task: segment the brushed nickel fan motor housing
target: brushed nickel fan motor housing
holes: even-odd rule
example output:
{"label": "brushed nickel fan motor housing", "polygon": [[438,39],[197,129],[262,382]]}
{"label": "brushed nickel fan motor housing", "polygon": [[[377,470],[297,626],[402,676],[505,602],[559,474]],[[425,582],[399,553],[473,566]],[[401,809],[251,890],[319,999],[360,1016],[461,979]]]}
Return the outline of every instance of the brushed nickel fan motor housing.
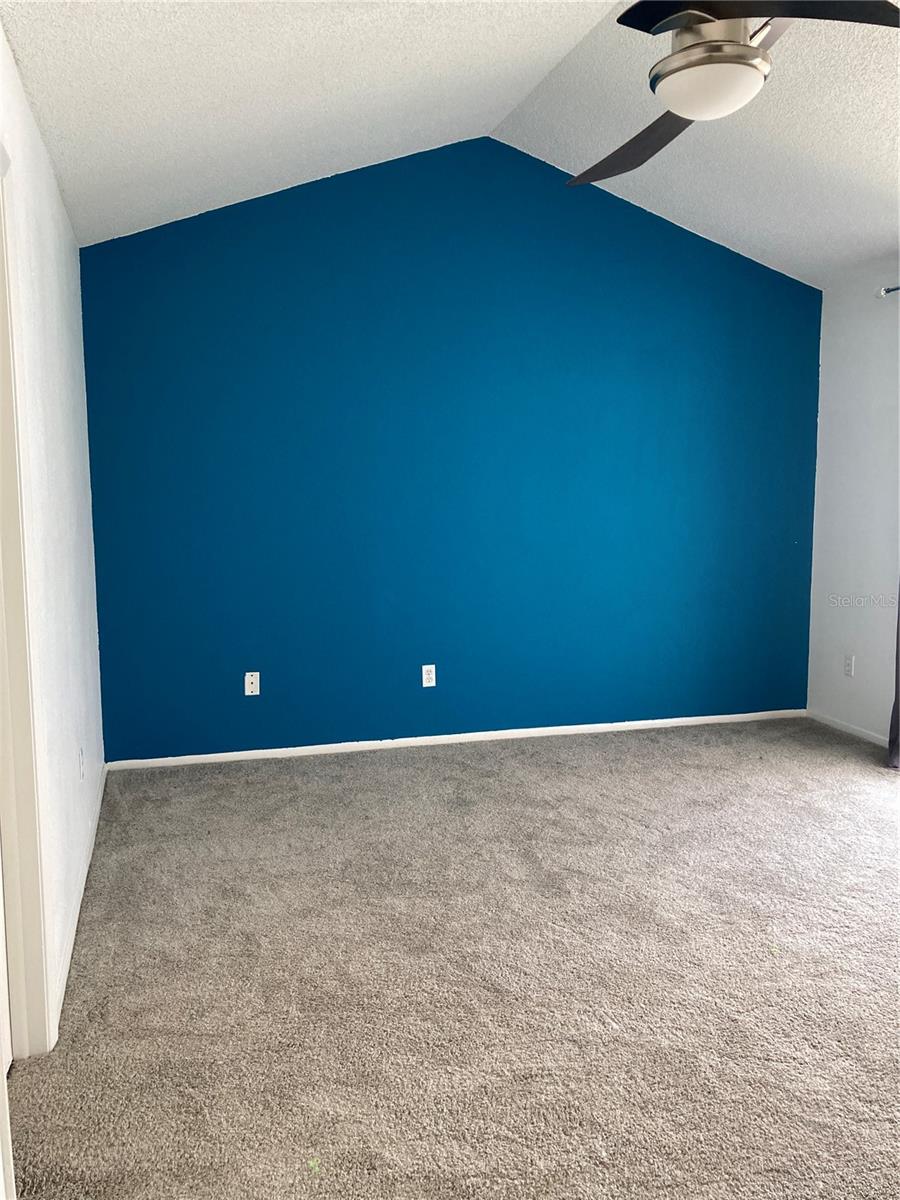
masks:
{"label": "brushed nickel fan motor housing", "polygon": [[655,93],[660,82],[678,72],[695,67],[721,63],[737,64],[757,70],[765,80],[772,66],[769,54],[751,44],[750,22],[745,19],[732,20],[711,21],[672,30],[672,51],[652,67],[649,76],[650,87]]}

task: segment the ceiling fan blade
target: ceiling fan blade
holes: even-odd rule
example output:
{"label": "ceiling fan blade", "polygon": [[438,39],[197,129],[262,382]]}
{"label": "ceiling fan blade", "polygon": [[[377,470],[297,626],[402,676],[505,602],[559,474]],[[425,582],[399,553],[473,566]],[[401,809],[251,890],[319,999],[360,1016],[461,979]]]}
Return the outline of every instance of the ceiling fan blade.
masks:
{"label": "ceiling fan blade", "polygon": [[567,181],[567,187],[600,181],[631,171],[644,164],[690,126],[693,121],[670,112],[664,112],[660,117],[634,137],[602,160],[579,175]]}
{"label": "ceiling fan blade", "polygon": [[619,24],[650,34],[661,22],[669,22],[680,13],[689,9],[699,10],[712,20],[722,20],[744,18],[799,18],[843,21],[866,24],[900,27],[900,9],[890,0],[639,0],[618,17]]}

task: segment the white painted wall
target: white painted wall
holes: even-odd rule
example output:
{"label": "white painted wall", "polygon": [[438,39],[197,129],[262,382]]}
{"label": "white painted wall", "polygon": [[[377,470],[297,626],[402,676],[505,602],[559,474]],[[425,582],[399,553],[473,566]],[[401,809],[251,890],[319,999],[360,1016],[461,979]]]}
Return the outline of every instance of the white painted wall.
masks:
{"label": "white painted wall", "polygon": [[[83,888],[94,840],[104,772],[85,393],[82,345],[78,249],[46,149],[27,103],[8,44],[0,30],[0,139],[11,162],[4,184],[8,262],[20,459],[30,660],[31,664],[45,936],[54,1032],[64,990]],[[84,759],[84,779],[80,779],[79,751]]]}
{"label": "white painted wall", "polygon": [[[869,738],[886,743],[893,688],[897,608],[872,602],[869,597],[897,598],[900,551],[900,475],[898,449],[900,294],[880,298],[879,288],[900,283],[900,265],[894,255],[848,269],[834,285],[824,289],[817,471],[815,505],[808,706],[811,714]],[[855,677],[844,676],[844,655],[856,656]]]}

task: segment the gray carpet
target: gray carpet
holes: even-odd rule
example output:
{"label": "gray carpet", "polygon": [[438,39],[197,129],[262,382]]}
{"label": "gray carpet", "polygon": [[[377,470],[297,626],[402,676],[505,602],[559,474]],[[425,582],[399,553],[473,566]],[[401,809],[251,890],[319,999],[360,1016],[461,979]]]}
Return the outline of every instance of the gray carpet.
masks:
{"label": "gray carpet", "polygon": [[690,1200],[887,1200],[897,1193],[894,1031],[897,972],[896,775],[882,768],[879,750],[800,720],[400,750],[327,757],[111,774],[79,931],[58,1049],[12,1070],[11,1100],[21,1196],[53,1200],[325,1200],[586,1200],[671,1197]]}

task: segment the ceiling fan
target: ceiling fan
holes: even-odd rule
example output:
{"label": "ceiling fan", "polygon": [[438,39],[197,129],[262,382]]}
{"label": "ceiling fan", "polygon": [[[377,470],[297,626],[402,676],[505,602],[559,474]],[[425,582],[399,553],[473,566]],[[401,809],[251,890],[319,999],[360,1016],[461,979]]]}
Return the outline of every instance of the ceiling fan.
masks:
{"label": "ceiling fan", "polygon": [[[668,109],[645,129],[595,165],[568,181],[569,187],[595,182],[632,171],[657,154],[695,121],[719,119],[736,111],[758,95],[771,68],[770,48],[796,18],[819,19],[900,27],[900,10],[892,0],[697,0],[695,9],[689,0],[639,0],[619,16],[618,24],[653,35],[672,33],[671,52],[650,68],[650,87]],[[753,30],[754,21],[764,18],[763,23]]]}

